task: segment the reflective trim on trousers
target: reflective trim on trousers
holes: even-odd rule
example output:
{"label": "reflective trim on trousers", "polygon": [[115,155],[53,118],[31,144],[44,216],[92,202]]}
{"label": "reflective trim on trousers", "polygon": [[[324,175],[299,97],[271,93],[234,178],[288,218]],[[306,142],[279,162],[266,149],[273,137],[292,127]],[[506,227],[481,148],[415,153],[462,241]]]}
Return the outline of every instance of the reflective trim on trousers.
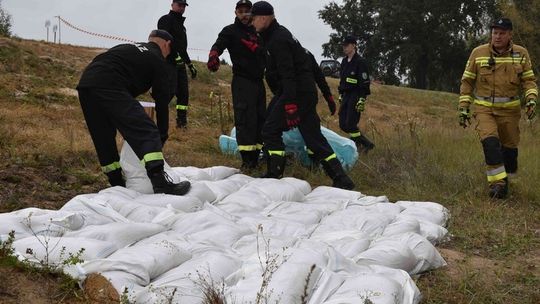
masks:
{"label": "reflective trim on trousers", "polygon": [[108,165],[104,166],[101,167],[103,173],[108,173],[118,169],[121,169],[121,166],[119,162],[114,162]]}
{"label": "reflective trim on trousers", "polygon": [[486,171],[487,177],[488,182],[492,183],[503,179],[507,177],[507,174],[504,166],[502,166],[495,169]]}

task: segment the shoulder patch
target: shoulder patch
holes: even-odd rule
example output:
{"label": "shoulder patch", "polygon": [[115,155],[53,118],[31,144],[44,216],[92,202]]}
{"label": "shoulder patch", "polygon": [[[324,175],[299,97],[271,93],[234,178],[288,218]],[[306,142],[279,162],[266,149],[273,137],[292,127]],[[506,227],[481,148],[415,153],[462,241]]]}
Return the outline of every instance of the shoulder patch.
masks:
{"label": "shoulder patch", "polygon": [[364,79],[368,79],[368,76],[366,72],[363,72],[362,75],[363,80]]}

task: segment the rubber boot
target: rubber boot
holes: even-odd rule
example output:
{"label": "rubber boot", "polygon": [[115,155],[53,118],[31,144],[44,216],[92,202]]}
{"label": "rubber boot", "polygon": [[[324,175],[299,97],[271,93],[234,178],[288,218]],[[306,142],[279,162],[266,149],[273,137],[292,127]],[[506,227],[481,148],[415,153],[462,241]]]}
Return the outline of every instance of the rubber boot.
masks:
{"label": "rubber boot", "polygon": [[126,183],[122,175],[122,171],[121,169],[117,169],[110,172],[106,173],[105,173],[108,179],[109,183],[112,187],[117,186],[126,187]]}
{"label": "rubber boot", "polygon": [[513,176],[517,174],[518,166],[518,149],[516,148],[508,148],[503,146],[501,149],[504,161],[505,170],[509,175]]}
{"label": "rubber boot", "polygon": [[508,184],[508,180],[509,179],[505,178],[503,180],[493,183],[489,185],[489,190],[488,194],[490,198],[502,199],[506,198],[509,189]]}
{"label": "rubber boot", "polygon": [[177,128],[187,128],[187,111],[185,110],[177,110],[177,114],[176,125]]}
{"label": "rubber boot", "polygon": [[357,138],[361,146],[361,151],[367,154],[370,150],[372,150],[375,146],[367,137],[362,134],[362,135]]}
{"label": "rubber boot", "polygon": [[169,175],[164,171],[163,166],[160,166],[147,171],[148,177],[149,177],[153,187],[154,193],[162,193],[180,196],[186,194],[189,190],[191,186],[188,181],[183,181],[179,183],[174,183]]}
{"label": "rubber boot", "polygon": [[283,177],[283,175],[285,167],[286,160],[284,156],[276,155],[267,155],[267,173],[261,177],[266,178],[276,178],[278,179]]}
{"label": "rubber boot", "polygon": [[242,160],[242,167],[241,165],[242,170],[250,171],[251,170],[256,169],[256,168],[258,164],[258,152],[256,151],[241,151],[240,153]]}
{"label": "rubber boot", "polygon": [[334,181],[332,187],[343,189],[350,190],[354,189],[355,185],[345,172],[341,164],[337,158],[333,158],[332,160],[326,161],[321,162],[324,170],[329,177]]}

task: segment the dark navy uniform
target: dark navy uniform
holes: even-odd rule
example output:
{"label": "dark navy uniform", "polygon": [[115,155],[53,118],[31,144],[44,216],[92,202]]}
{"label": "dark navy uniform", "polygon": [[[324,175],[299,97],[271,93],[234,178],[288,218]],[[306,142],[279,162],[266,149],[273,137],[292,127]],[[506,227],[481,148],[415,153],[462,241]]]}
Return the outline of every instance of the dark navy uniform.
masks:
{"label": "dark navy uniform", "polygon": [[[298,109],[296,114],[300,120],[297,126],[308,148],[320,159],[326,172],[334,181],[334,187],[351,189],[355,186],[344,172],[334,152],[321,132],[320,127],[320,119],[316,111],[316,105],[318,100],[311,58],[295,37],[274,19],[269,27],[261,33],[268,51],[266,80],[274,95],[267,112],[267,119],[263,129],[262,134],[268,161],[268,171],[265,177],[280,178],[283,174],[285,163],[285,148],[282,138],[282,132],[288,130],[289,119],[287,115],[291,115],[288,106]],[[260,1],[265,6],[269,6],[268,2]],[[254,13],[256,3],[251,13]]]}
{"label": "dark navy uniform", "polygon": [[[168,134],[169,77],[166,71],[166,62],[158,45],[152,42],[147,43],[125,44],[116,46],[96,57],[84,71],[77,87],[81,105],[103,172],[107,174],[113,172],[121,172],[118,153],[115,138],[117,129],[130,145],[139,159],[146,163],[146,167],[150,170],[155,167],[163,167],[162,143],[166,141]],[[135,97],[148,91],[152,87],[152,95],[156,102],[157,125],[151,120]]]}
{"label": "dark navy uniform", "polygon": [[257,166],[258,158],[262,144],[261,130],[265,120],[266,102],[266,93],[263,80],[265,65],[265,51],[258,36],[253,27],[244,25],[237,17],[234,23],[223,28],[211,49],[211,53],[216,52],[217,56],[221,55],[225,49],[228,49],[233,66],[232,93],[237,142],[242,158],[244,168],[253,168]]}
{"label": "dark navy uniform", "polygon": [[358,126],[362,114],[356,110],[357,101],[361,98],[366,98],[370,93],[370,79],[368,67],[366,62],[359,54],[355,53],[350,62],[346,56],[341,63],[341,74],[340,84],[338,89],[341,96],[342,100],[339,112],[339,125],[341,130],[349,134],[352,140],[360,146],[368,150],[373,148],[373,144],[362,134]]}
{"label": "dark navy uniform", "polygon": [[[172,11],[171,10],[168,14],[163,16],[159,19],[157,27],[170,33],[174,38],[173,53],[169,57],[171,61],[176,63],[176,67],[174,76],[171,81],[173,88],[172,93],[177,97],[177,103],[176,107],[177,111],[177,126],[186,127],[187,123],[187,112],[189,105],[189,94],[188,79],[186,65],[192,66],[191,60],[187,52],[187,36],[184,24],[186,18],[182,14]],[[169,66],[170,70],[175,66]]]}

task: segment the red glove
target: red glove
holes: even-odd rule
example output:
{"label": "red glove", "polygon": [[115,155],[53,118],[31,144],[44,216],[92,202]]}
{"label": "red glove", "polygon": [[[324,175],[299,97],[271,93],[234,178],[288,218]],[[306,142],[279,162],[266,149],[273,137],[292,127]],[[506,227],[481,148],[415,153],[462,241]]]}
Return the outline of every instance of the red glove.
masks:
{"label": "red glove", "polygon": [[256,41],[252,41],[248,40],[242,38],[241,41],[251,52],[255,52],[259,46]]}
{"label": "red glove", "polygon": [[288,103],[290,104],[285,104],[285,116],[287,124],[287,125],[290,129],[294,128],[298,126],[300,122],[300,118],[298,113],[298,109],[297,105],[293,103]]}
{"label": "red glove", "polygon": [[219,56],[218,52],[216,50],[212,50],[209,54],[209,58],[207,63],[207,67],[210,71],[215,72],[219,69],[220,65]]}
{"label": "red glove", "polygon": [[325,98],[327,102],[329,110],[330,110],[331,116],[335,114],[336,110],[336,104],[332,95],[325,96]]}

